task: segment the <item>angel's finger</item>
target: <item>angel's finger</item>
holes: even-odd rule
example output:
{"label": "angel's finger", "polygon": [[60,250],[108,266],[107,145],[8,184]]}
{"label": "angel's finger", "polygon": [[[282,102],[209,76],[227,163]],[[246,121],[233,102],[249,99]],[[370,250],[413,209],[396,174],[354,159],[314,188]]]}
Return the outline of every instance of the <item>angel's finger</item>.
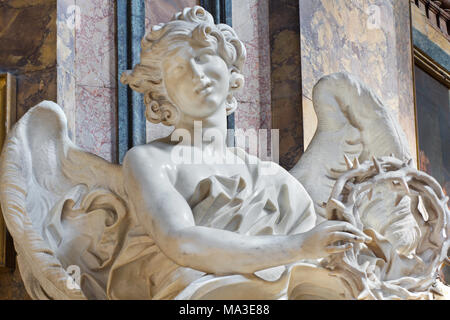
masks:
{"label": "angel's finger", "polygon": [[330,240],[333,242],[338,241],[342,241],[355,242],[364,243],[366,240],[367,242],[367,237],[363,237],[355,235],[351,233],[345,232],[334,232],[330,234]]}
{"label": "angel's finger", "polygon": [[372,239],[361,231],[352,225],[346,222],[337,222],[337,223],[329,227],[329,231],[332,232],[338,232],[340,231],[352,233],[357,236],[362,237],[367,241],[371,241]]}
{"label": "angel's finger", "polygon": [[325,251],[329,254],[339,253],[344,252],[353,248],[353,244],[351,243],[346,243],[348,244],[333,246],[327,246],[325,249]]}

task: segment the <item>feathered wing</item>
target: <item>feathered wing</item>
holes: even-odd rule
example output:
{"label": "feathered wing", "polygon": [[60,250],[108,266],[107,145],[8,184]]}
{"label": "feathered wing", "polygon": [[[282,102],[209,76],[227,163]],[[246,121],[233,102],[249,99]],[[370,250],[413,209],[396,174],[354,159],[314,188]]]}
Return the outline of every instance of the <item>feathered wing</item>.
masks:
{"label": "feathered wing", "polygon": [[389,109],[382,104],[372,91],[348,74],[340,73],[322,78],[313,89],[313,101],[318,119],[318,128],[310,145],[295,167],[291,170],[291,174],[301,182],[312,198],[317,212],[325,219],[346,221],[373,237],[370,244],[358,245],[345,253],[332,255],[322,262],[350,287],[355,299],[427,299],[432,297],[430,291],[435,281],[435,275],[442,262],[446,259],[450,241],[448,237],[450,213],[447,206],[448,200],[437,181],[425,173],[417,170],[410,164],[412,160],[404,133]]}
{"label": "feathered wing", "polygon": [[[86,298],[81,289],[74,284],[67,270],[70,265],[76,265],[86,270],[100,270],[108,264],[117,250],[118,236],[117,228],[126,215],[126,204],[121,167],[112,164],[96,156],[83,151],[73,144],[67,135],[67,120],[61,108],[55,103],[44,101],[27,112],[10,132],[6,140],[0,161],[0,199],[6,224],[13,237],[18,255],[19,267],[27,289],[32,298],[77,299]],[[77,247],[78,255],[69,252],[72,247]],[[81,232],[81,236],[77,236],[76,232]]]}
{"label": "feathered wing", "polygon": [[309,146],[296,165],[291,169],[290,173],[301,182],[314,201],[315,208],[319,215],[325,218],[325,212],[322,205],[328,201],[332,189],[338,177],[352,166],[353,161],[363,162],[370,159],[393,154],[397,158],[402,160],[411,158],[404,132],[388,108],[384,106],[371,90],[351,75],[344,73],[336,73],[320,79],[313,89],[313,102],[318,120],[318,126],[314,136]]}

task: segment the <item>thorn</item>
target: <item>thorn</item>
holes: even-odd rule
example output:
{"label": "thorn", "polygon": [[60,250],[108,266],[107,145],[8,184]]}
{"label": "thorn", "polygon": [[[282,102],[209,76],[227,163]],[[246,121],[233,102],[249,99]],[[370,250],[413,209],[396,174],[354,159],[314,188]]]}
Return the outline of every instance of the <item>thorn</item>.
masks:
{"label": "thorn", "polygon": [[378,173],[379,173],[383,172],[382,168],[380,164],[376,158],[375,157],[374,155],[372,158],[374,166]]}
{"label": "thorn", "polygon": [[341,211],[345,211],[346,208],[344,204],[338,200],[337,200],[333,198],[331,198],[330,201],[334,206],[336,209],[340,209]]}
{"label": "thorn", "polygon": [[402,185],[405,190],[407,194],[410,194],[410,190],[408,185],[404,177],[402,177],[399,181],[401,185]]}
{"label": "thorn", "polygon": [[353,169],[355,169],[359,168],[360,164],[358,159],[356,156],[353,162]]}
{"label": "thorn", "polygon": [[352,164],[350,160],[347,156],[347,155],[344,154],[344,157],[346,165],[348,170],[352,169]]}
{"label": "thorn", "polygon": [[369,200],[371,201],[372,199],[373,193],[373,189],[370,189],[370,190],[367,195]]}

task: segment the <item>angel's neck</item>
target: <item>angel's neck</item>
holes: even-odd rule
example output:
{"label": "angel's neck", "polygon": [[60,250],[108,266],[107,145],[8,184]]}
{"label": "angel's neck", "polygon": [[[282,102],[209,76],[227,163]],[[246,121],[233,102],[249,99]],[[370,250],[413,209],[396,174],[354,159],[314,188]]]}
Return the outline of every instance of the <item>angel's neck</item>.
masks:
{"label": "angel's neck", "polygon": [[216,151],[224,151],[226,147],[227,129],[226,113],[225,108],[219,108],[219,110],[209,117],[198,119],[183,114],[179,122],[175,127],[175,131],[171,135],[171,141],[180,141],[182,136],[183,138],[181,143],[186,145],[191,144],[192,146],[205,147],[214,144],[216,148],[220,148]]}

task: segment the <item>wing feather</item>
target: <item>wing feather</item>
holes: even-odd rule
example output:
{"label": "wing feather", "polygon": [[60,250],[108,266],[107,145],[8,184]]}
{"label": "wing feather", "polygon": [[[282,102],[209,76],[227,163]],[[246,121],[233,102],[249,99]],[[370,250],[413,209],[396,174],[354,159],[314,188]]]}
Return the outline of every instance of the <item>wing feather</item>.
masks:
{"label": "wing feather", "polygon": [[98,187],[110,190],[121,198],[125,198],[120,167],[109,163],[98,157],[83,151],[74,145],[70,140],[67,133],[67,120],[61,108],[53,102],[44,101],[27,112],[18,122],[8,135],[0,159],[0,199],[6,224],[14,240],[18,256],[18,261],[27,290],[32,298],[81,299],[86,298],[81,289],[68,286],[69,277],[57,253],[57,245],[62,239],[50,242],[46,228],[52,210],[64,196],[79,185],[85,185],[87,190]]}
{"label": "wing feather", "polygon": [[356,158],[360,163],[375,157],[387,156],[391,154],[402,160],[411,158],[405,134],[389,108],[383,105],[373,92],[353,76],[345,73],[337,73],[321,78],[313,90],[313,103],[318,119],[318,126],[315,134],[309,146],[296,165],[289,172],[300,181],[311,196],[315,204],[315,208],[319,215],[325,217],[324,209],[320,207],[323,202],[327,202],[335,181],[340,174],[348,170],[344,155],[352,161]]}

